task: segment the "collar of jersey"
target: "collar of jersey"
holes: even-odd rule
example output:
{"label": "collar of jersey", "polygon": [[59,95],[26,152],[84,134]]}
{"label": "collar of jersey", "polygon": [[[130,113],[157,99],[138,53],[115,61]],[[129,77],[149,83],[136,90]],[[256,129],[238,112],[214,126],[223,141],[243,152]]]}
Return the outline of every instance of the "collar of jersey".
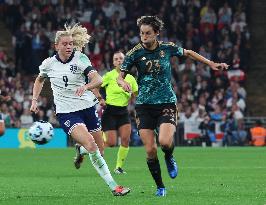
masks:
{"label": "collar of jersey", "polygon": [[58,54],[59,53],[55,54],[57,55],[55,56],[58,61],[64,64],[68,63],[73,59],[75,52],[76,51],[73,51],[70,57],[64,62],[61,60]]}
{"label": "collar of jersey", "polygon": [[119,73],[116,68],[115,66],[112,70],[114,72],[118,74],[119,74]]}
{"label": "collar of jersey", "polygon": [[157,50],[160,45],[160,43],[157,39],[156,42],[157,40],[157,45],[155,49],[151,50],[144,47],[143,43],[141,41],[140,43],[143,49],[149,51],[149,52],[153,52],[153,51]]}

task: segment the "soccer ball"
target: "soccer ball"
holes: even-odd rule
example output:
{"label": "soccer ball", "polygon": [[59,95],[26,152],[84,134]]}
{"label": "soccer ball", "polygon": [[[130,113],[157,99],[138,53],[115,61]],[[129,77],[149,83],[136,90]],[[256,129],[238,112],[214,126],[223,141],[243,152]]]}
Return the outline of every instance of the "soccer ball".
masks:
{"label": "soccer ball", "polygon": [[53,126],[48,122],[42,121],[36,121],[38,122],[34,122],[34,123],[29,129],[29,135],[32,141],[37,144],[42,145],[47,143],[53,138],[54,132]]}

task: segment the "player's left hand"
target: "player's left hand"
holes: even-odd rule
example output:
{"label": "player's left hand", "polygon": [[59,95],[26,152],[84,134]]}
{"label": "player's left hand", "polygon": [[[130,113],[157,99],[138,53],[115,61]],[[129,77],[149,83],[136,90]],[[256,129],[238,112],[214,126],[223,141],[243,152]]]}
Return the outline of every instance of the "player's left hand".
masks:
{"label": "player's left hand", "polygon": [[219,63],[211,62],[210,67],[214,70],[218,70],[216,71],[221,70],[227,70],[229,66],[228,64],[224,63]]}
{"label": "player's left hand", "polygon": [[86,86],[82,86],[80,87],[76,90],[75,95],[80,97],[81,96],[84,94],[87,89]]}

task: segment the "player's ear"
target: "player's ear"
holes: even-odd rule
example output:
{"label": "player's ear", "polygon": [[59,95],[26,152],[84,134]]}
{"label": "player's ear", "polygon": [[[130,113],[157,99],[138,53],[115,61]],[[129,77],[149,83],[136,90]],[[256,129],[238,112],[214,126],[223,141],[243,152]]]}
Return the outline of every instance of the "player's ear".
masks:
{"label": "player's ear", "polygon": [[56,51],[58,51],[58,44],[56,42],[54,45]]}

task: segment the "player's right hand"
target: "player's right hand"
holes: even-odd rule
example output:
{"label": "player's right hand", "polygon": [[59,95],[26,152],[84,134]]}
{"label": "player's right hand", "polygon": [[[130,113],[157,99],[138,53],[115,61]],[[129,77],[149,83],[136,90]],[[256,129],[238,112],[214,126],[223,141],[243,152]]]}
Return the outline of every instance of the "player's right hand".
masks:
{"label": "player's right hand", "polygon": [[103,107],[107,106],[106,105],[106,103],[104,99],[100,99],[99,102],[99,104]]}
{"label": "player's right hand", "polygon": [[38,107],[37,101],[33,100],[32,101],[32,105],[31,103],[30,111],[36,114],[39,110]]}
{"label": "player's right hand", "polygon": [[229,66],[230,65],[228,65],[225,63],[218,63],[212,62],[211,61],[210,66],[213,70],[219,71],[217,70],[227,70]]}
{"label": "player's right hand", "polygon": [[84,94],[87,89],[86,86],[82,86],[80,87],[75,91],[75,95],[80,97]]}

